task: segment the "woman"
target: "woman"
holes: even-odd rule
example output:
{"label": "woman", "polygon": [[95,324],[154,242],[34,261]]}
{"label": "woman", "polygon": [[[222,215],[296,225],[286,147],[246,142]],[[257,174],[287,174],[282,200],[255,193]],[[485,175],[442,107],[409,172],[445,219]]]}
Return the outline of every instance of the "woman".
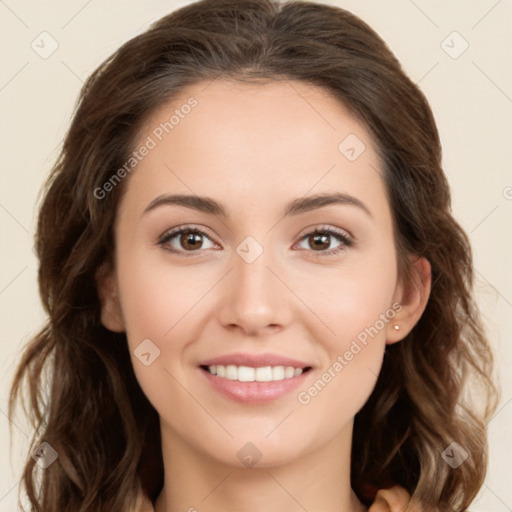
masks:
{"label": "woman", "polygon": [[[487,458],[485,424],[495,408],[495,389],[490,377],[493,361],[472,295],[472,259],[468,238],[451,215],[449,188],[441,166],[441,146],[431,110],[421,91],[408,79],[387,46],[366,24],[343,9],[307,2],[204,0],[175,11],[121,47],[86,82],[61,154],[46,187],[37,230],[40,290],[50,321],[23,354],[11,392],[11,409],[26,378],[35,432],[32,455],[23,473],[27,494],[35,510],[132,511],[255,510],[361,511],[466,510],[484,481]],[[468,378],[483,391],[485,410],[478,415],[463,394]],[[51,377],[47,403],[39,392],[47,371]],[[41,488],[35,483],[38,467],[43,468]]]}

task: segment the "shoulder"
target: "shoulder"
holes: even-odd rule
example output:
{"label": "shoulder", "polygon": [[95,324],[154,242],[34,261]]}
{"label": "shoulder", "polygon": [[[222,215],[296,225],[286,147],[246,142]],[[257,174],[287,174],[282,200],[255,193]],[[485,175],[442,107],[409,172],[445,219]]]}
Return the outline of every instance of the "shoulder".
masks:
{"label": "shoulder", "polygon": [[375,499],[367,512],[424,512],[419,503],[412,501],[408,492],[403,488],[396,485],[388,489],[382,489],[377,492]]}

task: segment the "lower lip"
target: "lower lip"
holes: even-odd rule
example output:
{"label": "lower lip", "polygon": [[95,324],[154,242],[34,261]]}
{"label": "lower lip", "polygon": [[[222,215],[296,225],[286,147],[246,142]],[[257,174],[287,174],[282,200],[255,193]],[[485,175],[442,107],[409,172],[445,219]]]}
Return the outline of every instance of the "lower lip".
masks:
{"label": "lower lip", "polygon": [[218,391],[233,400],[238,402],[250,404],[262,404],[271,402],[280,398],[291,392],[301,385],[311,372],[311,370],[294,377],[278,381],[258,382],[243,382],[236,380],[232,380],[216,376],[200,367],[199,370],[206,378],[211,385]]}

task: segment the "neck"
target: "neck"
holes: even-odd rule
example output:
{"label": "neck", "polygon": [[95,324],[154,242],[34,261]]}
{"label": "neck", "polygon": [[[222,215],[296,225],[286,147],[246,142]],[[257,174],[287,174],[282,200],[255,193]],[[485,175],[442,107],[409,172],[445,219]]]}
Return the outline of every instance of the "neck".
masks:
{"label": "neck", "polygon": [[161,425],[164,468],[164,486],[155,504],[155,512],[195,512],[205,510],[216,512],[233,512],[241,510],[245,512],[283,512],[305,512],[362,512],[366,510],[350,487],[350,456],[352,432],[352,422],[339,435],[319,449],[281,465],[263,466],[263,459],[252,467],[236,467],[228,465],[197,451],[165,426]]}

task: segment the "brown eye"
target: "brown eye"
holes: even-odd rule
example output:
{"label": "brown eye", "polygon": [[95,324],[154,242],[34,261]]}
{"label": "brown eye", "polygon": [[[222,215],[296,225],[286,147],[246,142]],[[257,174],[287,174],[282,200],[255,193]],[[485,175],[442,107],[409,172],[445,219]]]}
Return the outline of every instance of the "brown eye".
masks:
{"label": "brown eye", "polygon": [[190,232],[188,233],[184,233],[180,235],[179,241],[182,247],[188,250],[192,249],[192,250],[197,248],[201,246],[202,242],[202,238],[200,234]]}
{"label": "brown eye", "polygon": [[[348,235],[343,232],[338,231],[332,228],[325,228],[321,229],[318,229],[305,235],[301,240],[301,243],[306,242],[306,247],[302,246],[301,248],[309,250],[313,252],[318,253],[317,256],[325,256],[337,253],[349,247],[353,246],[353,241]],[[334,241],[338,241],[338,245],[333,248],[329,249],[329,247]]]}
{"label": "brown eye", "polygon": [[204,232],[196,228],[182,227],[163,236],[158,244],[167,250],[178,254],[188,252],[188,253],[199,252],[199,249],[204,249],[209,247],[204,247],[205,240],[209,241],[213,247],[213,243],[208,235]]}
{"label": "brown eye", "polygon": [[329,248],[330,242],[330,235],[326,234],[311,234],[308,238],[308,242],[310,246],[316,249],[325,250]]}

